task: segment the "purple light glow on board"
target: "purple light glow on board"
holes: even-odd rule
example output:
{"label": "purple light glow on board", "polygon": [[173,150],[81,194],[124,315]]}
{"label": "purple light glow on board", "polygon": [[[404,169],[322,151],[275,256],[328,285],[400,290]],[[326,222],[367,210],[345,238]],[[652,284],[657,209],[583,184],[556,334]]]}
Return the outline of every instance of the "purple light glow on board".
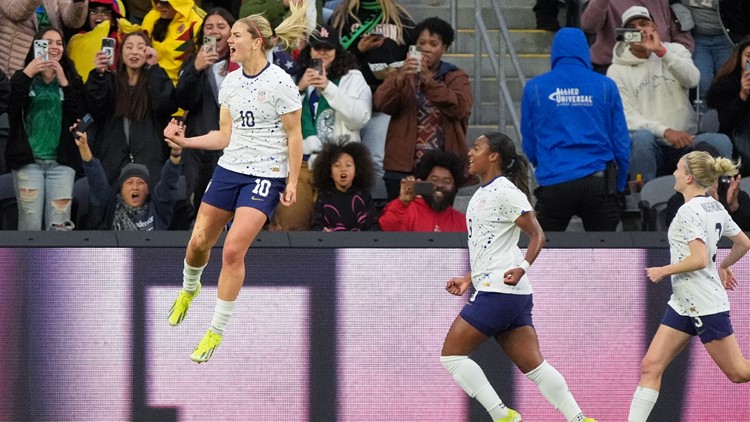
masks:
{"label": "purple light glow on board", "polygon": [[128,420],[130,413],[130,405],[131,291],[130,250],[92,248],[36,249],[33,264],[37,277],[26,282],[33,283],[26,305],[31,311],[28,317],[29,330],[25,339],[33,360],[28,370],[29,395],[26,399],[34,420]]}
{"label": "purple light glow on board", "polygon": [[[642,250],[584,249],[570,250],[546,249],[539,257],[528,272],[534,291],[534,322],[539,338],[542,354],[565,378],[570,389],[584,413],[601,421],[621,421],[626,419],[633,392],[638,383],[640,363],[642,356],[645,325],[644,313],[645,309],[644,298],[646,283]],[[533,382],[517,371],[516,376],[516,405],[526,421],[561,421],[563,416],[546,401]]]}
{"label": "purple light glow on board", "polygon": [[467,420],[468,415],[465,394],[441,365],[439,359],[442,343],[449,327],[465,302],[467,297],[458,298],[447,293],[444,288],[449,278],[465,275],[468,270],[467,251],[450,249],[420,250],[349,249],[340,251],[338,261],[338,337],[339,421],[401,421],[424,420],[457,421]]}
{"label": "purple light glow on board", "polygon": [[172,328],[167,322],[168,311],[180,287],[148,289],[146,327],[148,334],[149,386],[149,405],[156,407],[177,407],[180,420],[232,420],[276,422],[282,420],[307,420],[309,392],[314,387],[309,384],[310,315],[308,289],[298,287],[261,287],[245,286],[241,293],[221,345],[207,364],[197,364],[191,361],[189,356],[208,328],[212,318],[216,295],[216,287],[205,287],[192,303],[189,313],[181,325]]}
{"label": "purple light glow on board", "polygon": [[[750,421],[750,384],[741,385],[735,384],[728,380],[712,359],[699,339],[695,338],[688,347],[691,349],[690,374],[686,394],[689,399],[685,401],[683,421],[704,421],[708,420],[727,421]],[[730,315],[733,328],[741,350],[746,358],[750,357],[750,261],[747,257],[731,268],[740,284],[735,291],[729,291],[730,305]],[[716,262],[720,262],[729,252],[725,250],[719,250]]]}

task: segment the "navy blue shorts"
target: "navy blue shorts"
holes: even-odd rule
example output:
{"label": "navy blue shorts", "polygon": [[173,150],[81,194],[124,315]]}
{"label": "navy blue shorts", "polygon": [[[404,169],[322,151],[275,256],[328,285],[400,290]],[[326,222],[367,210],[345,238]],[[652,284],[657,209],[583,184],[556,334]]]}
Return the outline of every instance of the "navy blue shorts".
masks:
{"label": "navy blue shorts", "polygon": [[280,201],[280,197],[286,186],[286,180],[282,178],[267,178],[237,173],[217,166],[202,198],[203,202],[228,211],[234,211],[240,207],[249,207],[257,209],[270,218],[275,209]]}
{"label": "navy blue shorts", "polygon": [[459,315],[473,327],[488,337],[494,337],[504,331],[524,326],[533,326],[532,319],[533,295],[520,295],[480,291],[464,306]]}
{"label": "navy blue shorts", "polygon": [[710,315],[694,317],[680,315],[669,305],[660,324],[665,325],[693,336],[699,336],[703,345],[714,340],[720,340],[733,334],[733,330],[728,311]]}

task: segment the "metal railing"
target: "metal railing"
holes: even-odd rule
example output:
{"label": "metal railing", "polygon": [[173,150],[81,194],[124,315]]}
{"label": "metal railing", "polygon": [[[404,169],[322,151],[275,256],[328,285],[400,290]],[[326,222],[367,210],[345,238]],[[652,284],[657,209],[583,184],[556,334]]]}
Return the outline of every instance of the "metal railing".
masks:
{"label": "metal railing", "polygon": [[[481,122],[482,112],[481,104],[482,80],[482,63],[486,53],[486,57],[490,62],[493,72],[498,84],[498,130],[505,132],[507,121],[506,115],[510,115],[518,139],[521,140],[520,127],[520,120],[512,96],[508,87],[506,67],[504,61],[506,57],[510,59],[522,88],[526,85],[526,78],[521,66],[519,58],[511,38],[509,29],[501,7],[500,0],[488,0],[489,4],[493,10],[498,23],[499,31],[499,51],[495,52],[483,14],[483,7],[486,0],[475,0],[475,22],[474,69],[474,79],[473,92],[475,105],[471,120],[475,124]],[[458,0],[451,0],[453,14],[453,4]]]}

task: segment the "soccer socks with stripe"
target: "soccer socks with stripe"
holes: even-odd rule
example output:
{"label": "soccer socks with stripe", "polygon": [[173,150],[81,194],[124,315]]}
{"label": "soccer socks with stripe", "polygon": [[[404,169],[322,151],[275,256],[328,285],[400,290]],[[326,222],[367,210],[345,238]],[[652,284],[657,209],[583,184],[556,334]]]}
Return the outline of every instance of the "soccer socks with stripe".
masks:
{"label": "soccer socks with stripe", "polygon": [[639,422],[647,420],[658,398],[659,392],[652,389],[638,386],[634,394],[629,411],[628,422]]}
{"label": "soccer socks with stripe", "polygon": [[188,264],[185,259],[184,263],[183,274],[183,288],[186,292],[190,293],[195,292],[198,286],[203,271],[206,266],[206,264],[200,267],[194,267]]}
{"label": "soccer socks with stripe", "polygon": [[547,400],[559,411],[564,415],[567,420],[571,422],[581,420],[583,416],[580,408],[569,390],[564,377],[552,366],[545,360],[536,368],[525,374],[529,379],[536,383],[540,391]]}
{"label": "soccer socks with stripe", "polygon": [[223,335],[224,330],[233,312],[236,301],[227,301],[217,298],[210,329],[216,333]]}
{"label": "soccer socks with stripe", "polygon": [[508,411],[506,407],[490,384],[482,370],[477,363],[466,356],[441,356],[440,361],[445,368],[450,373],[461,388],[471,397],[477,399],[489,413],[493,420],[498,420],[506,416]]}

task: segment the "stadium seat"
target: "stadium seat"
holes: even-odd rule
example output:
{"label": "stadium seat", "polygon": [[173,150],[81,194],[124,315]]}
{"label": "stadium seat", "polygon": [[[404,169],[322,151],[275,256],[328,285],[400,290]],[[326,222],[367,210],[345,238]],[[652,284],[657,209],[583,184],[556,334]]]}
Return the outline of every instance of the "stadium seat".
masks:
{"label": "stadium seat", "polygon": [[0,175],[0,230],[17,230],[18,224],[18,215],[16,199],[13,184],[12,175],[11,173],[8,173]]}
{"label": "stadium seat", "polygon": [[644,184],[640,193],[640,200],[639,207],[641,211],[643,231],[666,231],[668,227],[666,223],[666,211],[667,203],[676,191],[674,189],[675,179],[673,175],[668,175],[655,178]]}

